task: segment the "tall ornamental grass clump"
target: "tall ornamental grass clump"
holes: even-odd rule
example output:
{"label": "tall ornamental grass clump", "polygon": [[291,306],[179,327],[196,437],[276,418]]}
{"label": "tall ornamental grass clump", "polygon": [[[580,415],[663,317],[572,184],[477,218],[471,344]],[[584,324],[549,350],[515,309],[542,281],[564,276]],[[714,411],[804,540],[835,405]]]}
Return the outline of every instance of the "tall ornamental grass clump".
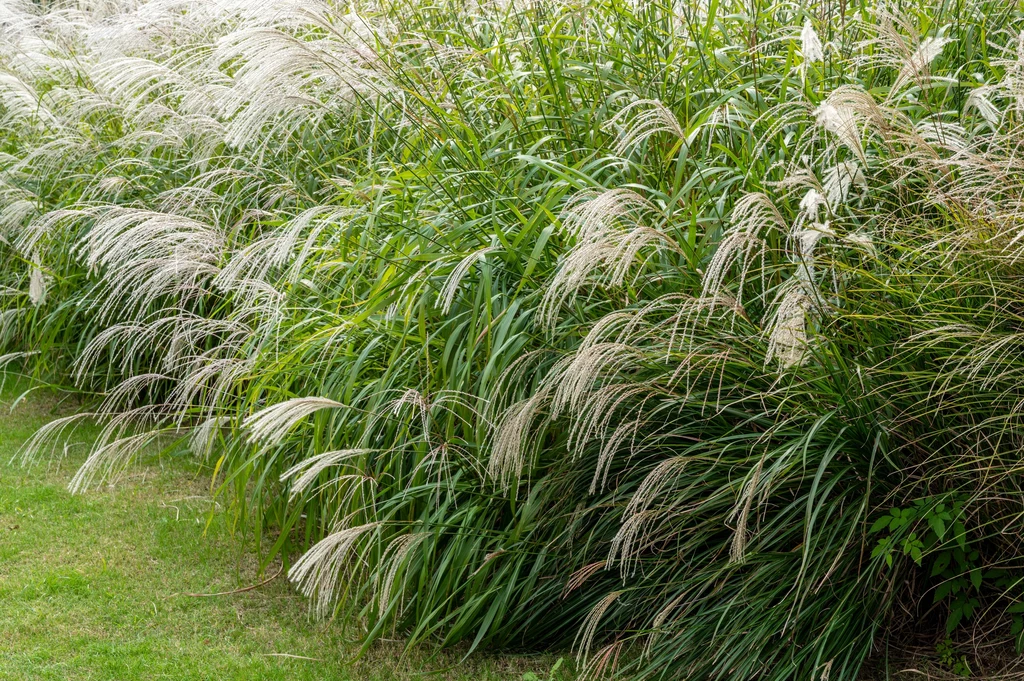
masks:
{"label": "tall ornamental grass clump", "polygon": [[586,668],[646,678],[852,679],[889,636],[913,629],[1022,642],[1021,456],[1024,395],[1024,161],[1024,16],[1001,0],[850,2],[543,0],[357,3],[163,0],[36,3],[0,0],[0,335],[3,363],[87,396],[88,411],[51,422],[26,447],[25,460],[57,452],[61,436],[87,418],[105,427],[70,487],[81,492],[118,475],[143,451],[190,452],[213,465],[213,488],[261,544],[265,561],[280,557],[316,612],[373,639],[398,632],[412,642],[529,648],[572,644]]}

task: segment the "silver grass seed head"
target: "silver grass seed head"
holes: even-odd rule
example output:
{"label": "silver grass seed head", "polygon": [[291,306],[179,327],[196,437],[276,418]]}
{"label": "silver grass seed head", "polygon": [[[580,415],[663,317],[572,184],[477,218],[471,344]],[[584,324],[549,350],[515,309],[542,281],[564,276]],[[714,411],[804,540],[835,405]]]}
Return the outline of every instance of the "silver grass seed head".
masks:
{"label": "silver grass seed head", "polygon": [[828,206],[827,198],[815,189],[811,188],[806,193],[799,203],[799,207],[808,221],[815,222],[817,221],[820,208]]}
{"label": "silver grass seed head", "polygon": [[286,482],[293,478],[290,494],[292,498],[302,494],[319,476],[323,471],[333,467],[345,465],[351,459],[375,451],[367,449],[347,449],[321,453],[303,460],[293,466],[283,473],[280,478],[281,482]]}
{"label": "silver grass seed head", "polygon": [[485,262],[488,254],[503,250],[500,246],[489,246],[469,254],[460,260],[446,279],[438,299],[435,305],[441,309],[444,314],[449,313],[456,297],[463,279],[477,262]]}
{"label": "silver grass seed head", "polygon": [[574,647],[578,647],[579,651],[577,661],[580,665],[589,658],[590,650],[597,634],[599,625],[603,616],[621,594],[623,591],[612,591],[596,604],[586,616],[578,634]]}
{"label": "silver grass seed head", "polygon": [[[383,554],[388,558],[388,567],[384,574],[377,595],[378,608],[382,613],[389,606],[398,572],[405,560],[421,542],[433,536],[433,532],[420,532],[400,535],[391,541]],[[485,558],[485,563],[492,554]]]}
{"label": "silver grass seed head", "polygon": [[764,462],[763,456],[755,466],[741,493],[739,503],[733,512],[733,519],[736,523],[730,547],[730,563],[741,563],[745,561],[747,540],[747,527],[754,497],[761,479],[761,475]]}
{"label": "silver grass seed head", "polygon": [[313,600],[315,614],[323,619],[328,616],[340,590],[338,587],[348,559],[361,538],[366,534],[372,533],[381,526],[381,522],[371,522],[360,526],[343,528],[332,533],[309,549],[291,568],[288,573],[288,578],[296,584],[301,592]]}
{"label": "silver grass seed head", "polygon": [[813,263],[815,248],[822,237],[834,237],[835,233],[831,228],[829,222],[827,221],[823,223],[814,222],[807,227],[797,230],[795,234],[795,255],[798,262],[809,263]]}
{"label": "silver grass seed head", "polygon": [[40,266],[40,260],[38,252],[34,251],[31,260],[32,261],[30,277],[29,296],[31,303],[36,307],[42,306],[46,299],[47,291],[46,278]]}
{"label": "silver grass seed head", "polygon": [[345,407],[342,403],[322,397],[300,397],[269,406],[247,417],[242,425],[248,430],[250,440],[268,446],[279,444],[293,427],[307,416],[323,409],[335,409]]}
{"label": "silver grass seed head", "polygon": [[817,63],[823,61],[824,57],[823,47],[819,37],[812,24],[811,20],[807,18],[801,32],[801,53],[805,63]]}
{"label": "silver grass seed head", "polygon": [[981,117],[985,121],[994,129],[998,129],[1002,119],[1002,115],[991,100],[991,96],[994,90],[994,86],[981,86],[973,89],[967,98],[964,106],[965,110],[970,109],[974,109]]}
{"label": "silver grass seed head", "polygon": [[816,125],[833,134],[841,144],[847,147],[863,162],[865,158],[856,114],[853,108],[845,104],[826,101],[817,107],[814,112]]}
{"label": "silver grass seed head", "polygon": [[945,47],[953,39],[943,36],[929,36],[920,41],[917,47],[905,60],[902,69],[892,89],[898,89],[902,84],[915,79],[920,79],[926,76],[931,64],[941,53]]}
{"label": "silver grass seed head", "polygon": [[813,311],[813,300],[807,289],[811,283],[812,273],[798,269],[797,275],[791,279],[777,301],[767,327],[768,342],[765,359],[766,363],[777,362],[782,371],[804,364],[809,343],[807,327],[808,315]]}
{"label": "silver grass seed head", "polygon": [[855,187],[861,190],[862,196],[867,194],[868,184],[861,166],[853,161],[843,161],[825,170],[823,174],[824,180],[822,184],[822,188],[829,207],[834,212],[840,205],[849,202],[851,191]]}
{"label": "silver grass seed head", "polygon": [[[631,117],[620,133],[620,138],[614,152],[620,156],[658,133],[668,133],[681,140],[686,140],[686,135],[675,113],[659,100],[653,99],[639,99],[625,106],[606,123],[604,128],[612,128],[621,121]],[[639,114],[630,117],[633,110],[639,110]]]}
{"label": "silver grass seed head", "polygon": [[37,204],[34,198],[26,192],[22,193],[23,198],[17,198],[12,191],[6,192],[0,191],[0,224],[0,234],[8,233],[18,229],[31,217],[37,213]]}
{"label": "silver grass seed head", "polygon": [[525,471],[531,438],[535,422],[550,399],[547,390],[543,390],[526,399],[511,405],[501,414],[492,429],[491,438],[491,452],[487,465],[487,473],[506,491],[510,489],[514,480],[519,479]]}
{"label": "silver grass seed head", "polygon": [[230,425],[231,418],[223,416],[215,416],[205,420],[194,429],[189,438],[189,450],[195,455],[202,459],[208,459],[213,450],[217,440],[224,428]]}

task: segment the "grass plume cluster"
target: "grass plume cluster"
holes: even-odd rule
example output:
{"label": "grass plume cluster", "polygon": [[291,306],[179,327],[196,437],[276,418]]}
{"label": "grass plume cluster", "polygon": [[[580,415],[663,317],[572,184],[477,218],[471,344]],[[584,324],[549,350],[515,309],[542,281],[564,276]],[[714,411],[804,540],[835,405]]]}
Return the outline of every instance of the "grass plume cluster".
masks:
{"label": "grass plume cluster", "polygon": [[276,538],[262,548],[267,560],[303,549],[288,573],[321,615],[336,615],[370,641],[397,631],[413,642],[519,647],[574,645],[585,668],[655,678],[853,679],[884,633],[932,621],[954,635],[1020,636],[1022,571],[1020,458],[1024,332],[1024,165],[1018,156],[1024,118],[1024,18],[1013,4],[995,0],[820,1],[466,0],[416,4],[167,0],[60,3],[45,10],[20,0],[0,2],[0,200],[3,360],[96,396],[94,409],[44,426],[23,455],[40,457],[82,419],[98,419],[103,430],[72,488],[114,477],[154,441],[189,449],[215,466],[215,484],[243,526]]}

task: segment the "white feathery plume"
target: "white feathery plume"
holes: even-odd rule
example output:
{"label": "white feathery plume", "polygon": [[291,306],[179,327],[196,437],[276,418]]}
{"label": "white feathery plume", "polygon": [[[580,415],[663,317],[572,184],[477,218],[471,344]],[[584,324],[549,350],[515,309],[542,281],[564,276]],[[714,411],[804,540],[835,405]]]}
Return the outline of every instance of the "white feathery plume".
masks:
{"label": "white feathery plume", "polygon": [[354,214],[351,208],[332,206],[316,206],[302,212],[268,235],[256,240],[234,254],[213,280],[214,284],[223,291],[250,292],[248,297],[257,295],[273,285],[271,273],[282,269],[291,262],[287,272],[287,281],[293,285],[298,282],[309,257],[316,248],[317,240],[326,229],[336,226],[343,219]]}
{"label": "white feathery plume", "polygon": [[538,310],[538,322],[552,327],[556,324],[561,307],[588,284],[618,287],[625,285],[631,269],[643,252],[649,248],[656,250],[664,248],[679,249],[663,232],[639,224],[628,232],[611,231],[594,240],[581,242],[574,246],[561,262],[559,268],[547,287]]}
{"label": "white feathery plume", "polygon": [[10,341],[17,326],[22,317],[26,316],[27,311],[22,305],[3,310],[0,310],[0,338],[6,342]]}
{"label": "white feathery plume", "polygon": [[799,203],[799,207],[805,219],[809,222],[817,222],[820,208],[828,206],[828,202],[825,196],[812,187],[806,193]]}
{"label": "white feathery plume", "polygon": [[[356,213],[353,209],[341,206],[328,205],[309,208],[292,219],[290,227],[296,235],[308,229],[308,233],[299,252],[294,256],[288,276],[288,282],[294,285],[300,280],[302,272],[310,256],[316,247],[317,241],[322,233],[326,230],[343,226],[345,220],[350,218]],[[334,249],[326,249],[325,254],[332,254]]]}
{"label": "white feathery plume", "polygon": [[[115,414],[125,412],[139,406],[141,394],[148,389],[152,389],[153,385],[169,380],[168,376],[158,373],[144,373],[132,375],[122,381],[106,394],[99,408],[100,413],[107,414]],[[145,400],[143,404],[149,401]]]}
{"label": "white feathery plume", "polygon": [[433,405],[421,392],[413,388],[410,388],[405,390],[401,396],[387,405],[384,411],[391,415],[396,416],[400,414],[405,406],[411,406],[417,416],[419,416],[422,428],[425,434],[428,432],[430,411]]}
{"label": "white feathery plume", "polygon": [[[172,310],[168,316],[160,317],[149,324],[145,333],[155,339],[159,337],[167,349],[162,363],[166,371],[187,370],[199,355],[204,355],[211,358],[216,355],[223,356],[230,356],[234,353],[241,353],[243,347],[253,336],[255,332],[253,328],[244,322],[242,315],[234,315],[230,318],[208,318],[185,311]],[[206,350],[208,340],[216,344],[211,348]]]}
{"label": "white feathery plume", "polygon": [[[678,505],[670,491],[674,485],[687,479],[680,475],[693,459],[684,455],[677,455],[659,464],[646,476],[630,499],[623,514],[623,524],[611,543],[607,563],[610,568],[618,559],[623,580],[634,573],[643,547],[650,544],[652,532],[660,518],[670,518],[679,513]],[[656,504],[660,498],[665,499],[662,503]]]}
{"label": "white feathery plume", "polygon": [[485,261],[487,254],[502,251],[501,246],[490,246],[474,252],[463,258],[450,273],[445,282],[436,305],[445,314],[449,313],[460,286],[462,280],[475,263]]}
{"label": "white feathery plume", "polygon": [[745,559],[747,539],[747,527],[753,500],[761,479],[761,474],[764,462],[763,456],[755,466],[746,483],[740,496],[739,503],[733,512],[731,520],[735,522],[735,526],[732,540],[730,544],[730,563],[742,563]]}
{"label": "white feathery plume", "polygon": [[[580,403],[570,422],[567,446],[577,457],[583,454],[587,444],[596,439],[602,439],[603,443],[596,464],[591,486],[595,491],[598,484],[607,477],[608,468],[619,448],[628,441],[635,450],[635,436],[643,423],[642,419],[624,421],[611,436],[607,435],[615,418],[628,408],[632,401],[650,395],[653,391],[651,386],[643,382],[635,382],[627,379],[615,382],[608,376],[584,393],[587,399]],[[553,373],[548,381],[555,386],[562,373]]]}
{"label": "white feathery plume", "polygon": [[[373,416],[366,430],[371,432],[380,421],[390,416],[399,416],[406,407],[411,407],[414,416],[419,418],[423,441],[431,445],[430,418],[431,411],[436,408],[445,409],[449,415],[462,421],[469,427],[482,423],[491,426],[487,415],[478,410],[473,403],[487,402],[472,394],[453,390],[443,390],[431,395],[430,399],[414,388],[409,388],[403,392],[401,396],[387,404]],[[425,466],[438,462],[437,455],[443,458],[450,445],[444,443],[433,447],[428,455],[417,466]],[[467,411],[471,413],[470,419],[462,414]]]}
{"label": "white feathery plume", "polygon": [[728,100],[707,114],[705,120],[697,124],[686,138],[687,143],[691,143],[704,133],[708,133],[706,137],[706,153],[711,153],[714,138],[710,133],[719,128],[727,129],[739,122],[745,122],[746,120],[743,114],[738,112],[736,104],[732,100]]}
{"label": "white feathery plume", "polygon": [[580,411],[589,399],[593,399],[593,387],[602,378],[614,377],[629,367],[637,360],[643,357],[643,353],[638,348],[626,343],[601,343],[592,345],[583,345],[571,356],[559,364],[553,372],[555,386],[551,406],[551,418],[557,418],[561,411],[567,407],[576,412]]}
{"label": "white feathery plume", "polygon": [[104,480],[113,480],[126,470],[135,457],[166,433],[174,430],[158,427],[162,414],[160,405],[144,405],[116,413],[100,412],[94,416],[107,420],[94,442],[89,456],[70,482],[69,489],[72,493],[82,492]]}
{"label": "white feathery plume", "polygon": [[628,219],[629,223],[634,223],[646,213],[659,213],[657,206],[633,190],[617,188],[605,190],[584,190],[574,195],[567,203],[561,214],[562,227],[582,241],[591,241],[599,239],[609,231],[615,229],[615,225],[618,220]]}
{"label": "white feathery plume", "polygon": [[32,435],[18,450],[11,460],[20,459],[24,465],[39,459],[46,447],[52,452],[55,445],[58,440],[66,439],[64,434],[69,430],[73,432],[81,422],[95,418],[97,414],[83,412],[53,419],[36,430]]}
{"label": "white feathery plume", "polygon": [[768,196],[755,191],[742,196],[735,204],[731,218],[731,224],[715,251],[705,270],[702,280],[702,299],[713,300],[728,293],[724,288],[725,279],[733,265],[740,265],[735,298],[737,305],[741,305],[745,281],[754,260],[755,255],[763,246],[763,235],[772,230],[788,233],[788,223]]}
{"label": "white feathery plume", "polygon": [[195,455],[204,460],[210,457],[218,437],[224,428],[230,424],[231,418],[222,416],[216,416],[207,419],[194,428],[189,438],[189,450]]}
{"label": "white feathery plume", "polygon": [[868,185],[861,166],[853,161],[843,161],[825,170],[823,174],[823,190],[829,206],[834,211],[842,204],[848,201],[851,189],[858,186],[866,196]]}
{"label": "white feathery plume", "polygon": [[[81,125],[86,121],[95,121],[92,127],[104,120],[111,121],[124,116],[125,112],[106,95],[87,88],[71,85],[52,87],[46,94],[46,101],[52,112],[64,125],[66,131],[76,124]],[[83,72],[79,77],[86,81],[89,77],[89,73]]]}
{"label": "white feathery plume", "polygon": [[102,269],[102,278],[113,295],[103,306],[103,314],[107,314],[115,306],[123,303],[130,309],[144,308],[165,293],[186,298],[207,292],[202,283],[217,272],[216,265],[224,249],[225,237],[218,228],[183,216],[147,210],[107,206],[90,211],[97,219],[80,244],[80,249],[86,251],[86,263],[91,273]]}
{"label": "white feathery plume", "polygon": [[933,159],[941,158],[941,152],[950,152],[961,157],[964,152],[968,152],[971,147],[968,131],[962,126],[953,122],[943,121],[936,117],[931,117],[918,123],[915,127],[914,131],[925,144],[926,149],[925,153]]}
{"label": "white feathery plume", "polygon": [[1004,65],[1007,71],[1002,84],[1013,98],[1016,110],[1020,112],[1024,111],[1024,28],[1018,34],[1015,59],[1009,60]]}
{"label": "white feathery plume", "polygon": [[333,23],[325,17],[320,20],[312,13],[303,13],[299,21],[288,27],[244,26],[220,39],[214,52],[214,61],[218,66],[235,65],[231,98],[223,101],[224,115],[231,118],[227,142],[240,149],[262,136],[267,140],[277,130],[289,130],[298,125],[313,126],[329,111],[341,105],[349,108],[361,98],[390,90],[379,64],[376,41],[382,35],[364,18]]}
{"label": "white feathery plume", "polygon": [[946,45],[951,42],[950,38],[942,36],[937,37],[931,36],[923,39],[912,53],[905,58],[899,74],[892,87],[892,91],[897,91],[912,80],[919,80],[927,76],[931,64],[941,53]]}
{"label": "white feathery plume", "polygon": [[[610,436],[605,437],[596,463],[594,475],[587,493],[592,495],[604,491],[608,484],[608,480],[614,455],[629,441],[632,445],[632,454],[636,453],[635,439],[642,430],[645,421],[640,418],[630,420],[625,420],[617,426]],[[642,392],[649,392],[645,386],[631,391],[622,391],[620,402]],[[613,409],[606,409],[606,417],[601,425],[604,429],[609,427],[611,423],[611,418],[614,413]],[[595,420],[594,429],[598,428]]]}
{"label": "white feathery plume", "polygon": [[300,495],[317,479],[321,472],[329,468],[345,464],[349,459],[376,451],[369,449],[346,449],[326,452],[309,457],[294,465],[283,473],[280,477],[281,482],[285,482],[294,477],[291,487],[290,498]]}
{"label": "white feathery plume", "polygon": [[398,572],[408,555],[424,540],[434,535],[430,532],[418,532],[420,533],[404,534],[397,537],[390,542],[385,550],[383,560],[387,561],[388,567],[384,574],[379,586],[377,598],[378,609],[381,614],[388,608]]}
{"label": "white feathery plume", "polygon": [[[169,63],[140,57],[121,57],[105,59],[92,69],[91,74],[97,85],[112,96],[128,112],[141,112],[150,104],[195,88],[194,84],[173,68]],[[168,114],[174,114],[173,110],[165,107]]]}
{"label": "white feathery plume", "polygon": [[37,204],[32,195],[25,191],[20,198],[14,198],[10,195],[14,192],[0,192],[0,201],[5,201],[0,210],[0,234],[16,230],[22,226],[28,218],[35,214],[37,210]]}
{"label": "white feathery plume", "polygon": [[[186,217],[194,220],[201,221],[224,205],[229,196],[218,192],[208,185],[216,185],[218,180],[227,185],[233,180],[255,184],[258,180],[250,175],[236,170],[224,168],[206,172],[184,185],[172,188],[158,195],[154,201],[154,207],[158,212]],[[229,198],[237,199],[236,195]],[[249,212],[244,215],[249,218]]]}
{"label": "white feathery plume", "polygon": [[[632,190],[614,189],[597,191],[584,191],[571,199],[562,214],[562,225],[576,236],[577,242],[563,259],[551,282],[547,286],[538,311],[538,319],[542,324],[555,325],[562,305],[588,283],[622,286],[639,255],[650,246],[656,249],[667,248],[678,251],[678,247],[667,235],[642,223],[644,216],[651,213],[659,215],[661,211],[652,203]],[[596,279],[592,276],[596,271],[601,273]]]}
{"label": "white feathery plume", "polygon": [[625,516],[619,529],[609,545],[609,552],[607,562],[608,568],[614,567],[616,556],[620,556],[620,572],[624,580],[635,574],[638,558],[646,547],[654,525],[659,519],[660,514],[656,511],[650,510],[643,510]]}
{"label": "white feathery plume", "polygon": [[965,110],[973,108],[989,125],[993,130],[997,130],[1001,123],[1002,115],[992,102],[990,98],[994,90],[994,86],[981,86],[971,90],[967,98],[964,106]]}
{"label": "white feathery plume", "polygon": [[27,149],[25,154],[11,170],[17,173],[28,173],[36,177],[51,176],[66,176],[68,172],[78,172],[79,163],[88,158],[95,152],[95,146],[81,135],[76,128],[64,130],[52,136],[40,134],[41,143]]}
{"label": "white feathery plume", "polygon": [[363,525],[341,529],[332,533],[309,549],[291,568],[288,573],[289,579],[297,584],[300,591],[314,601],[314,612],[323,619],[329,615],[338,593],[338,587],[346,561],[359,541],[363,536],[376,530],[382,525],[378,522],[372,522]]}
{"label": "white feathery plume", "polygon": [[626,118],[636,109],[643,109],[621,131],[619,141],[615,148],[615,154],[621,155],[658,133],[668,133],[681,140],[685,139],[686,135],[675,114],[661,101],[654,99],[640,99],[629,104],[624,107],[603,126],[610,129]]}
{"label": "white feathery plume", "polygon": [[811,63],[817,63],[823,61],[824,57],[823,47],[820,39],[812,24],[811,20],[807,18],[801,32],[801,52],[805,65]]}
{"label": "white feathery plume", "polygon": [[266,407],[246,418],[242,426],[248,431],[250,440],[269,446],[277,445],[296,424],[307,416],[323,409],[331,409],[344,408],[344,404],[323,397],[299,397]]}
{"label": "white feathery plume", "polygon": [[133,337],[148,340],[151,336],[145,333],[146,327],[140,324],[131,323],[113,325],[103,329],[92,338],[83,350],[79,352],[72,366],[72,376],[76,383],[81,384],[88,370],[98,364],[105,350],[114,347],[125,347],[128,353],[134,352],[134,345],[128,345]]}
{"label": "white feathery plume", "polygon": [[792,235],[794,244],[793,253],[795,262],[807,264],[814,264],[814,252],[817,244],[822,237],[836,237],[828,222],[822,223],[814,222],[807,227],[796,230]]}
{"label": "white feathery plume", "polygon": [[817,125],[836,136],[841,143],[853,152],[861,162],[866,164],[866,159],[861,140],[861,135],[855,111],[851,106],[838,102],[826,101],[817,107],[814,113]]}
{"label": "white feathery plume", "polygon": [[39,131],[45,131],[48,127],[56,131],[61,129],[59,120],[45,105],[31,85],[9,73],[0,73],[0,103],[7,113],[0,119],[0,123],[30,127]]}
{"label": "white feathery plume", "polygon": [[47,292],[46,287],[46,280],[40,265],[40,259],[38,251],[34,251],[31,258],[31,267],[29,291],[30,302],[37,307],[41,306],[45,301]]}
{"label": "white feathery plume", "polygon": [[654,503],[670,486],[680,479],[681,474],[692,459],[686,456],[676,455],[659,463],[644,479],[633,494],[624,512],[624,516],[628,516],[646,511],[651,508]]}
{"label": "white feathery plume", "polygon": [[99,447],[95,447],[85,462],[76,472],[68,486],[69,491],[73,494],[85,492],[99,482],[104,480],[112,482],[126,470],[135,456],[155,442],[162,433],[158,431],[151,431],[120,437]]}
{"label": "white feathery plume", "polygon": [[182,369],[183,376],[174,389],[168,396],[167,403],[179,411],[179,420],[188,414],[187,407],[194,405],[202,405],[207,414],[212,414],[219,408],[228,408],[230,404],[223,403],[234,398],[233,389],[242,381],[251,376],[255,365],[255,357],[211,357],[212,353],[207,353],[196,358],[192,366]]}
{"label": "white feathery plume", "polygon": [[802,364],[805,359],[808,346],[807,317],[813,307],[813,301],[806,289],[807,284],[798,276],[794,276],[786,284],[776,303],[767,327],[768,343],[765,359],[766,363],[776,360],[783,370]]}
{"label": "white feathery plume", "polygon": [[526,463],[526,456],[535,420],[540,414],[542,408],[548,401],[546,393],[542,390],[532,396],[511,406],[501,415],[493,429],[491,452],[487,468],[491,477],[499,481],[507,491],[511,486],[511,482],[521,475]]}
{"label": "white feathery plume", "polygon": [[577,635],[574,646],[579,648],[577,663],[581,664],[588,659],[591,647],[596,636],[600,621],[606,612],[622,593],[622,591],[612,591],[599,601],[590,611],[585,618]]}
{"label": "white feathery plume", "polygon": [[[30,357],[40,354],[40,351],[18,351],[16,352],[8,353],[0,356],[0,369],[4,368],[13,361]],[[7,377],[5,374],[4,379],[0,379],[0,386],[1,388]]]}
{"label": "white feathery plume", "polygon": [[128,178],[120,176],[106,176],[99,179],[95,185],[97,192],[104,195],[111,195],[115,199],[124,189],[132,184],[132,180]]}

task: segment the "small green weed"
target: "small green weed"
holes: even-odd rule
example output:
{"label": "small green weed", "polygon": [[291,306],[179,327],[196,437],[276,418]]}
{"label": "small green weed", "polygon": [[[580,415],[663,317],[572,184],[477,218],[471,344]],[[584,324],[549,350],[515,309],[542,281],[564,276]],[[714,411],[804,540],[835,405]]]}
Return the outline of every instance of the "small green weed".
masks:
{"label": "small green weed", "polygon": [[972,673],[969,665],[966,656],[958,653],[951,639],[947,636],[944,640],[937,644],[936,649],[936,653],[941,664],[958,676],[965,678],[970,677]]}

